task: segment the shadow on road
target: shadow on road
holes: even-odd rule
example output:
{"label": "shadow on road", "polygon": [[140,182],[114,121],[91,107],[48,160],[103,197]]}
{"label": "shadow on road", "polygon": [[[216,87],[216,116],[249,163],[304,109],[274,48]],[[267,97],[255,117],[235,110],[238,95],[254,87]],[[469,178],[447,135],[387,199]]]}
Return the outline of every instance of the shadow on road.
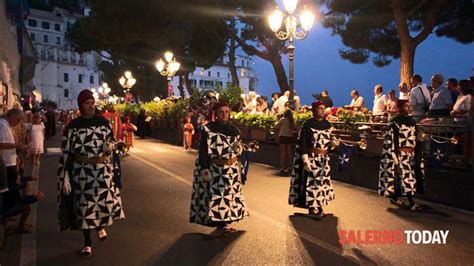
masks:
{"label": "shadow on road", "polygon": [[208,235],[200,233],[190,233],[182,235],[179,239],[162,254],[159,254],[146,260],[145,265],[211,265],[222,264],[218,261],[225,259],[225,254],[231,250],[233,243],[246,232],[242,231],[238,231],[229,236],[218,238],[212,238]]}
{"label": "shadow on road", "polygon": [[[289,217],[296,231],[300,232],[299,236],[301,241],[309,254],[316,265],[358,265],[357,260],[352,257],[343,255],[343,250],[341,245],[339,242],[339,237],[337,229],[338,222],[338,218],[330,214],[321,220],[316,220],[305,215],[296,214]],[[377,264],[365,256],[359,249],[358,251],[353,254],[366,264]]]}

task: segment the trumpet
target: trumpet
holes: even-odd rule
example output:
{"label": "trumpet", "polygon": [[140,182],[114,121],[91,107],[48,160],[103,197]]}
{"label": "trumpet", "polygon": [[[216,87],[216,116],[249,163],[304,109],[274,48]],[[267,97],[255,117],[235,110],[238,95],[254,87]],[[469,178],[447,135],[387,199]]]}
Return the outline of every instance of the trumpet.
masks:
{"label": "trumpet", "polygon": [[434,140],[438,139],[442,140],[446,140],[450,142],[451,144],[455,145],[459,143],[459,138],[456,136],[450,137],[452,138],[440,136],[433,136],[432,134],[428,133],[423,133],[420,135],[420,139],[423,141],[426,141],[430,139],[431,138],[435,139]]}
{"label": "trumpet", "polygon": [[357,145],[360,149],[364,150],[366,149],[368,145],[366,139],[362,139],[359,141],[355,141],[343,140],[339,138],[333,138],[332,141],[332,143],[334,147],[338,147],[341,143],[351,145]]}
{"label": "trumpet", "polygon": [[237,142],[232,145],[233,150],[236,151],[238,147],[240,147],[244,150],[242,151],[255,152],[260,149],[259,142],[255,140],[252,140],[247,143],[240,141]]}
{"label": "trumpet", "polygon": [[108,141],[106,145],[106,151],[105,153],[110,155],[112,152],[116,152],[119,155],[123,155],[128,153],[129,149],[129,147],[122,141]]}

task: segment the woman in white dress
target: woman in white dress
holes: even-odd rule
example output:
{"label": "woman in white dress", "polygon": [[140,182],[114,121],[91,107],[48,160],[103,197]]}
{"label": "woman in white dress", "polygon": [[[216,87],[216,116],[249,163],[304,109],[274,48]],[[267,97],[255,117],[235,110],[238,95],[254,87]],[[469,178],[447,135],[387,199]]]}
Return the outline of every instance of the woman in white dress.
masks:
{"label": "woman in white dress", "polygon": [[30,132],[29,153],[32,155],[33,159],[33,165],[39,165],[40,163],[40,156],[44,151],[43,145],[44,141],[44,133],[45,127],[43,123],[41,121],[41,117],[39,113],[35,113],[33,116],[33,120],[31,126]]}
{"label": "woman in white dress", "polygon": [[471,97],[472,99],[470,85],[468,80],[460,80],[458,88],[459,94],[451,112],[451,116],[455,116],[457,118],[454,118],[455,122],[458,123],[465,123],[470,120],[469,119],[458,117],[461,116],[468,116],[471,109]]}

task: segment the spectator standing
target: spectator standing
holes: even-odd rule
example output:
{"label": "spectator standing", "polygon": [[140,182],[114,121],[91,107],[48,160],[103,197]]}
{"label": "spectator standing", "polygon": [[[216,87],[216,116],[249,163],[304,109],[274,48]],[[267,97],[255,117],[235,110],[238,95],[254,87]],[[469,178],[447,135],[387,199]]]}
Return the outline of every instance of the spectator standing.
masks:
{"label": "spectator standing", "polygon": [[428,111],[431,100],[430,92],[426,85],[422,83],[422,77],[416,73],[411,79],[411,84],[412,88],[410,92],[409,102],[412,107],[412,114],[413,118],[416,122],[420,121],[424,117],[425,117]]}
{"label": "spectator standing", "polygon": [[[468,80],[461,80],[459,83],[458,88],[459,94],[452,110],[451,113],[452,116],[468,116],[471,109],[472,102],[472,90],[471,88]],[[465,118],[454,118],[455,122],[458,123],[463,123],[467,122]]]}
{"label": "spectator standing", "polygon": [[457,99],[459,94],[458,89],[458,83],[457,79],[453,78],[451,78],[446,81],[446,86],[450,93],[451,93],[452,101],[454,103],[455,103]]}
{"label": "spectator standing", "polygon": [[45,122],[45,135],[47,139],[48,139],[56,135],[56,121],[54,109],[49,105],[46,105],[45,110],[46,108],[45,117],[46,121]]}
{"label": "spectator standing", "polygon": [[320,101],[323,102],[327,109],[329,106],[329,108],[333,107],[333,102],[331,98],[329,97],[328,92],[327,90],[323,90],[321,94],[321,98]]}
{"label": "spectator standing", "polygon": [[292,169],[292,165],[291,165],[293,153],[293,147],[295,143],[293,132],[295,129],[295,124],[293,116],[293,112],[289,109],[285,111],[285,112],[282,118],[278,122],[274,128],[279,130],[278,138],[280,154],[280,175],[286,176],[290,174],[290,169]]}
{"label": "spectator standing", "polygon": [[[29,130],[29,147],[28,151],[32,156],[34,166],[40,166],[40,157],[44,150],[43,145],[44,147],[44,136],[45,126],[41,121],[41,117],[39,113],[35,113],[33,116],[33,120],[31,126]],[[35,177],[38,176],[35,170]]]}
{"label": "spectator standing", "polygon": [[283,95],[277,99],[274,103],[272,108],[272,112],[276,115],[281,114],[285,111],[285,106],[286,104],[289,100],[290,93],[289,91],[285,91],[284,95]]}
{"label": "spectator standing", "polygon": [[364,98],[361,96],[360,96],[358,91],[356,90],[352,90],[351,93],[351,97],[353,98],[350,104],[351,105],[344,106],[350,108],[351,108],[355,110],[362,110],[360,109],[364,108]]}
{"label": "spectator standing", "polygon": [[444,79],[441,74],[436,74],[431,77],[432,93],[433,95],[429,110],[429,116],[449,116],[453,104],[452,97],[450,92],[447,88],[443,86]]}
{"label": "spectator standing", "polygon": [[401,82],[398,87],[399,89],[399,95],[400,93],[399,99],[402,100],[409,100],[410,95],[410,91],[406,82]]}
{"label": "spectator standing", "polygon": [[374,87],[374,93],[375,97],[374,98],[373,115],[382,115],[385,111],[386,106],[387,96],[383,94],[383,89],[382,85],[379,84]]}
{"label": "spectator standing", "polygon": [[272,93],[271,96],[271,102],[268,106],[268,109],[271,110],[272,110],[275,102],[280,97],[280,93]]}
{"label": "spectator standing", "polygon": [[394,116],[394,115],[398,114],[397,103],[398,99],[396,98],[396,94],[395,90],[390,90],[388,94],[388,98],[386,102],[386,109],[390,116]]}

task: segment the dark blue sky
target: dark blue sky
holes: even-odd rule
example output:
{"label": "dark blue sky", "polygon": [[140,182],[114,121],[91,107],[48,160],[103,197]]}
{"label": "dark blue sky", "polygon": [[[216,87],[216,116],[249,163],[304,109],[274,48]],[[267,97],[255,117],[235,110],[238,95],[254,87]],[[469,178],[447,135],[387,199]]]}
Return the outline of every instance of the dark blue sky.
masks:
{"label": "dark blue sky", "polygon": [[[381,68],[374,66],[370,61],[366,64],[353,64],[339,57],[338,49],[344,47],[338,35],[331,36],[331,31],[324,28],[318,23],[310,32],[308,37],[301,41],[296,41],[295,60],[295,88],[305,104],[313,102],[312,93],[320,93],[322,89],[326,88],[337,106],[348,104],[351,100],[349,93],[352,88],[357,88],[365,100],[367,106],[371,107],[373,100],[373,86],[379,83],[383,85],[385,94],[388,90],[397,88],[399,81],[399,61],[395,60],[388,66]],[[445,38],[439,38],[432,34],[417,48],[415,60],[415,72],[421,74],[424,82],[428,82],[433,73],[441,73],[447,78],[454,77],[458,79],[463,79],[473,75],[474,61],[474,44],[464,45]],[[258,88],[258,93],[262,95],[268,95],[279,90],[273,70],[270,63],[255,57],[255,68],[259,77]],[[283,60],[286,67],[288,66],[288,60],[286,56]]]}

